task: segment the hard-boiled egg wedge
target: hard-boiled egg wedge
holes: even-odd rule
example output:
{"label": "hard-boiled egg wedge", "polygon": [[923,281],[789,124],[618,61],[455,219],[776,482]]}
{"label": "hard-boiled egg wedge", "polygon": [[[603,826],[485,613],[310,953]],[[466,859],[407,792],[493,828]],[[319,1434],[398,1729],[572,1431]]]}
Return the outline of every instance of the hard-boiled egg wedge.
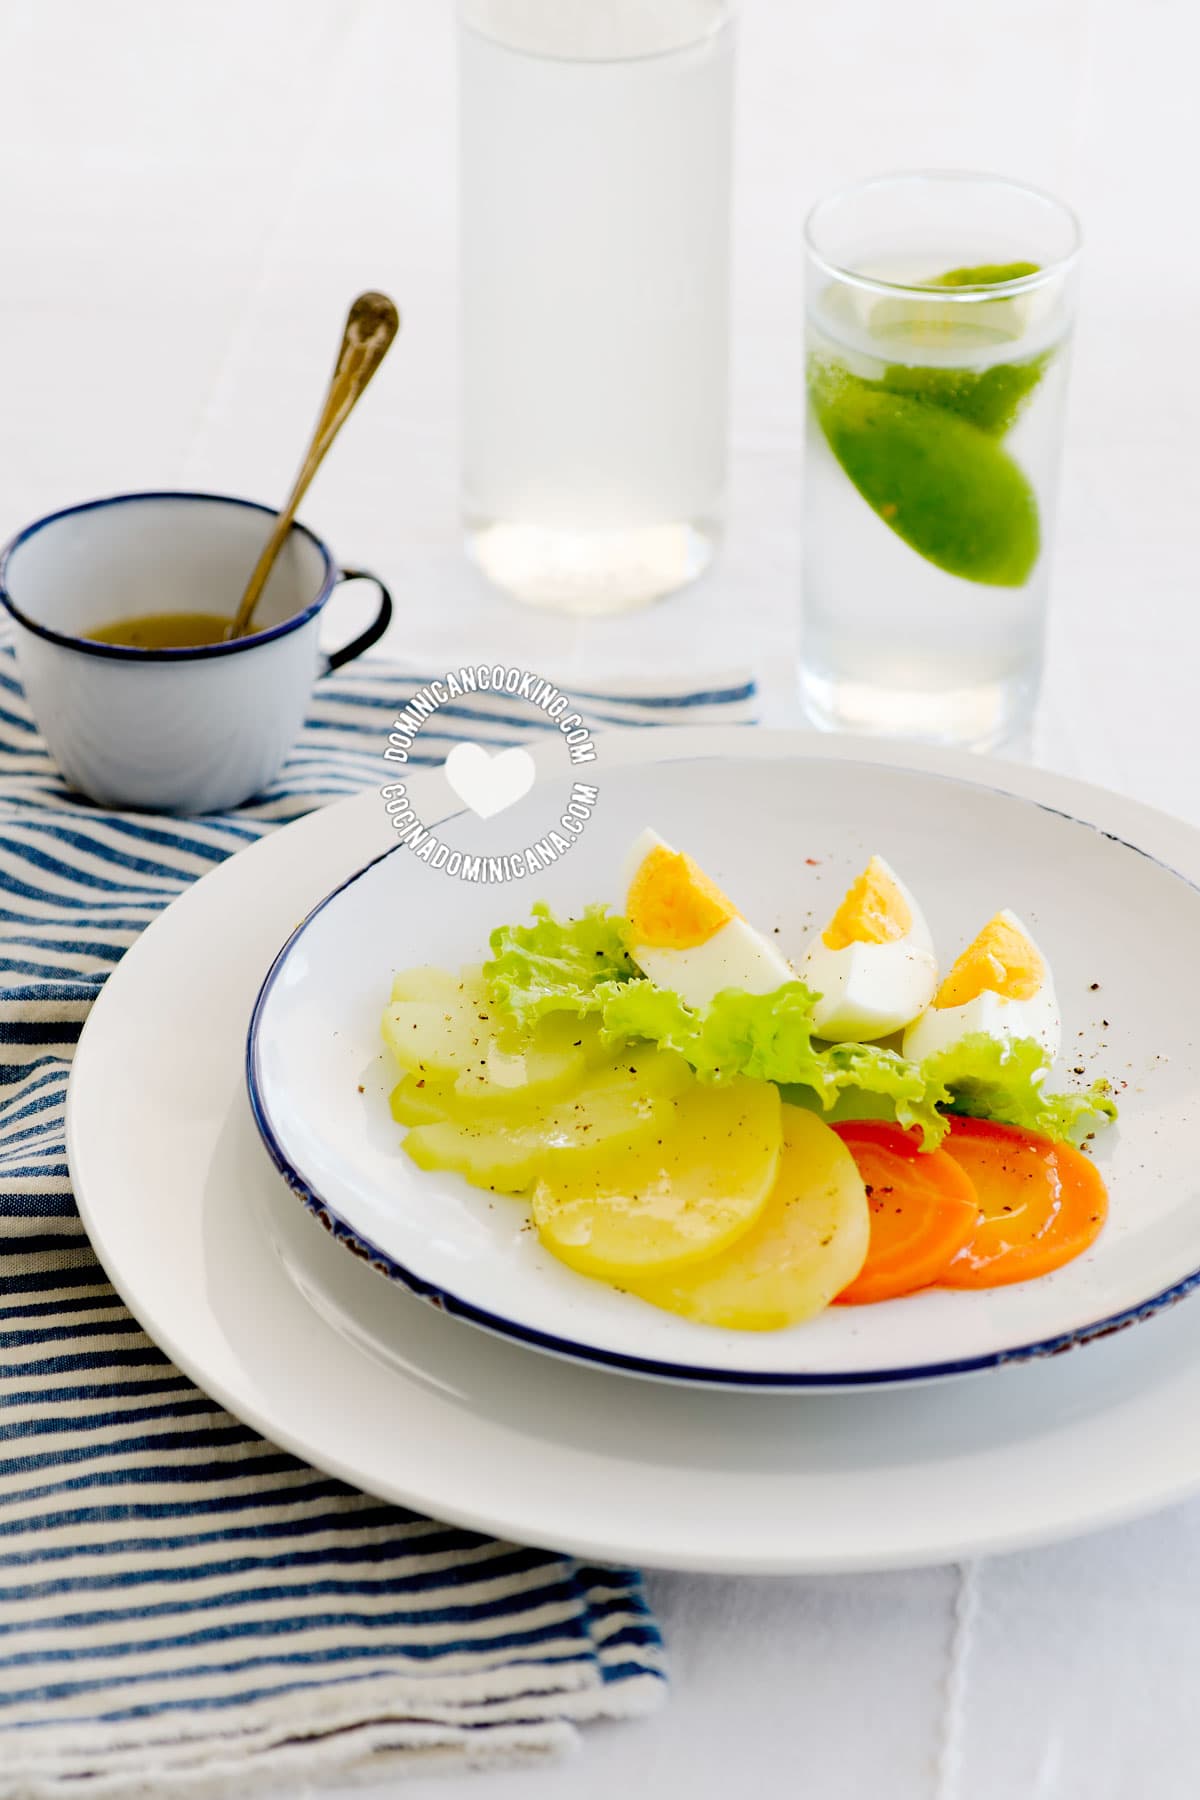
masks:
{"label": "hard-boiled egg wedge", "polygon": [[721,990],[731,988],[754,994],[767,994],[797,977],[789,962],[765,936],[750,926],[723,892],[687,855],[675,850],[649,828],[640,834],[627,857],[625,914],[629,927],[628,951],[636,964],[653,983],[678,993],[688,1006],[703,1010]]}
{"label": "hard-boiled egg wedge", "polygon": [[813,1012],[818,1035],[832,1041],[871,1040],[889,1035],[914,1021],[931,1002],[937,983],[937,968],[929,929],[909,891],[882,858],[873,856],[827,925],[811,939],[799,968],[800,979],[821,996]]}
{"label": "hard-boiled egg wedge", "polygon": [[907,1029],[903,1045],[904,1056],[917,1060],[954,1046],[969,1034],[984,1033],[998,1040],[1034,1038],[1055,1058],[1060,1045],[1061,1025],[1053,983],[1047,963],[1023,924],[1010,910],[997,913],[959,957],[935,994],[931,1007]]}

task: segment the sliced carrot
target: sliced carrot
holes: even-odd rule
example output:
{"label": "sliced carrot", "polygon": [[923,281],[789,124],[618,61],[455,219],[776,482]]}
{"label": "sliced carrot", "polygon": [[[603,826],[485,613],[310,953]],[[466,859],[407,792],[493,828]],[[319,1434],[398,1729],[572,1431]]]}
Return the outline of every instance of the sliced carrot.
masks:
{"label": "sliced carrot", "polygon": [[942,1151],[922,1152],[918,1134],[881,1121],[856,1121],[833,1126],[850,1150],[866,1186],[871,1215],[868,1255],[860,1273],[838,1297],[838,1304],[864,1304],[902,1296],[936,1282],[977,1230],[980,1213],[973,1185],[956,1162]]}
{"label": "sliced carrot", "polygon": [[983,1216],[976,1233],[939,1280],[955,1288],[983,1288],[1034,1279],[1077,1257],[1095,1240],[1107,1216],[1107,1193],[1095,1164],[1074,1148],[1041,1135],[982,1120],[955,1117],[943,1149],[969,1177],[976,1187]]}

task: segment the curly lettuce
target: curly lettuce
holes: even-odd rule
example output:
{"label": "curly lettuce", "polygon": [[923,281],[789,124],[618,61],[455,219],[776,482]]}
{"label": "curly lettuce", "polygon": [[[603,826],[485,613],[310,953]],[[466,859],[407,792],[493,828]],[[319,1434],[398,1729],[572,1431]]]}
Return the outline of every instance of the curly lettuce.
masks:
{"label": "curly lettuce", "polygon": [[483,966],[497,1003],[505,1008],[519,1027],[529,1027],[551,1012],[587,1014],[599,1012],[606,997],[620,984],[640,977],[627,951],[624,936],[625,921],[599,905],[588,907],[580,919],[557,921],[544,903],[538,902],[532,907],[533,924],[498,927],[489,937],[492,959]]}
{"label": "curly lettuce", "polygon": [[964,1037],[957,1045],[927,1057],[920,1067],[928,1083],[945,1094],[938,1104],[955,1112],[1007,1124],[1078,1144],[1118,1117],[1109,1082],[1098,1080],[1089,1089],[1068,1093],[1047,1092],[1044,1085],[1052,1063],[1043,1047],[1033,1039],[999,1041],[981,1032]]}
{"label": "curly lettuce", "polygon": [[[643,979],[627,983],[601,1003],[602,1035],[606,1038],[646,1038],[682,1054],[703,1080],[738,1074],[776,1083],[797,1103],[813,1106],[827,1114],[841,1103],[872,1098],[884,1102],[883,1115],[921,1128],[926,1139],[940,1140],[945,1130],[917,1066],[887,1048],[866,1044],[820,1044],[815,1037],[813,1011],[818,995],[797,980],[762,996],[731,989],[720,992],[703,1012],[693,1011],[676,995]],[[863,1116],[860,1110],[842,1116]]]}
{"label": "curly lettuce", "polygon": [[499,927],[491,936],[492,959],[483,966],[497,1003],[523,1029],[554,1011],[597,1018],[604,1041],[644,1040],[680,1053],[704,1080],[739,1074],[776,1083],[790,1102],[810,1107],[833,1119],[882,1118],[920,1129],[924,1147],[935,1148],[945,1135],[949,1112],[982,1117],[1078,1143],[1117,1117],[1108,1084],[1098,1082],[1087,1092],[1056,1094],[1045,1089],[1051,1059],[1034,1039],[1002,1042],[978,1033],[918,1064],[879,1044],[823,1042],[816,1037],[812,1014],[818,996],[797,979],[763,996],[725,989],[704,1010],[691,1009],[679,995],[644,978],[626,950],[625,920],[597,905],[576,920],[560,921],[538,903],[531,924]]}

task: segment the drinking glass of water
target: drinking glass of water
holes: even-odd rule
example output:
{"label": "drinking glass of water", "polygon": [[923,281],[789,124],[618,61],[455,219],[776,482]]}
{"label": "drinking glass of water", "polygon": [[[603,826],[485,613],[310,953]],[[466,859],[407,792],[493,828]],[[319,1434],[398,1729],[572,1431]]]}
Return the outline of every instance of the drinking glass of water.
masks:
{"label": "drinking glass of water", "polygon": [[827,728],[899,734],[987,749],[1019,734],[1029,722],[1039,685],[1079,240],[1077,221],[1065,206],[1036,190],[996,178],[953,173],[923,173],[874,179],[820,203],[808,218],[807,373],[808,404],[801,691],[810,718]]}
{"label": "drinking glass of water", "polygon": [[464,514],[469,550],[491,580],[523,602],[580,613],[616,611],[645,603],[690,581],[707,566],[718,540],[724,501],[727,431],[733,27],[729,0],[459,0],[461,296]]}

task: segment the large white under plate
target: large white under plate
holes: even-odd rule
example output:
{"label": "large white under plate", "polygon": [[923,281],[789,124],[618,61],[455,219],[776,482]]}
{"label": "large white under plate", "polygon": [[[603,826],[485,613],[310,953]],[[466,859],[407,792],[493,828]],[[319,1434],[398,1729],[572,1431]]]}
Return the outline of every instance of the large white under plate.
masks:
{"label": "large white under plate", "polygon": [[[1187,1303],[1085,1350],[955,1381],[874,1392],[758,1395],[643,1381],[534,1352],[446,1316],[346,1254],[287,1190],[261,1146],[245,1095],[246,1026],[265,970],[286,936],[321,898],[393,841],[377,795],[368,794],[310,817],[243,851],[187,892],[141,937],[110,978],[84,1029],[71,1080],[68,1123],[69,1165],[84,1223],[121,1297],[177,1364],[216,1399],[284,1448],[372,1493],[482,1531],[626,1563],[763,1573],[915,1565],[1053,1540],[1148,1511],[1200,1489],[1200,1437],[1185,1424],[1200,1409],[1200,1305]],[[1200,832],[1139,805],[1060,777],[944,752],[790,733],[690,730],[629,733],[603,742],[598,778],[621,766],[696,755],[751,763],[804,757],[810,791],[821,788],[847,758],[887,773],[903,766],[1002,786],[1129,839],[1192,879],[1200,878]],[[1167,1010],[1183,995],[1187,968],[1157,995],[1157,923],[1135,916],[1122,921],[1123,950],[1091,972],[1047,936],[1070,1011],[1079,980],[1111,979],[1117,957],[1131,970],[1111,1027],[1127,1032],[1133,1008]],[[1195,1101],[1172,1063],[1134,1104],[1161,1106],[1160,1139],[1173,1137],[1181,1164],[1188,1135],[1181,1121]],[[414,775],[410,790],[430,821],[454,807],[441,775]],[[954,859],[947,825],[947,855],[969,903],[978,874],[969,855]],[[1039,874],[1035,930],[1062,877],[1053,867]],[[400,917],[392,957],[407,961],[424,952]],[[1081,899],[1078,930],[1089,929],[1104,894]],[[939,937],[948,927],[932,894],[920,893]],[[745,900],[737,871],[721,858],[715,866]],[[890,835],[878,847],[909,872]],[[776,827],[758,812],[756,841]]]}

